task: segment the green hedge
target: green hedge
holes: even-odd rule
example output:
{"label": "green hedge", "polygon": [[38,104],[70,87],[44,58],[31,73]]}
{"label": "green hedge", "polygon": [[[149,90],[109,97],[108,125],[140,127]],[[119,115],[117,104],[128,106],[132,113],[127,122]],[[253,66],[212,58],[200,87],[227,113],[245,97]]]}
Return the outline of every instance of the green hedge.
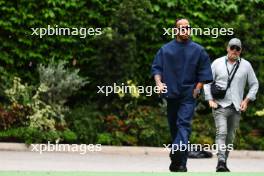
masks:
{"label": "green hedge", "polygon": [[[97,106],[97,110],[107,115],[114,114],[123,118],[120,114],[126,105],[131,104],[142,105],[157,106],[157,96],[147,98],[141,95],[138,99],[130,98],[121,99],[116,95],[107,96],[97,93],[97,85],[110,85],[115,82],[120,83],[131,80],[138,85],[153,85],[153,81],[150,76],[150,68],[154,55],[163,44],[171,40],[171,36],[163,36],[164,28],[174,27],[175,18],[185,17],[189,19],[193,27],[221,27],[234,28],[235,36],[221,36],[215,39],[210,36],[194,36],[193,40],[204,46],[209,54],[212,60],[225,54],[226,43],[232,37],[238,37],[242,40],[244,48],[243,56],[252,63],[259,79],[260,87],[257,103],[253,104],[244,116],[241,127],[242,136],[249,135],[254,128],[263,129],[264,123],[258,123],[263,120],[255,115],[255,111],[263,109],[264,95],[263,85],[264,81],[264,64],[263,60],[264,50],[263,46],[264,0],[253,0],[249,1],[231,0],[226,1],[214,0],[181,0],[177,1],[173,0],[92,0],[88,1],[80,0],[45,0],[41,1],[25,0],[10,1],[6,0],[0,0],[0,75],[1,83],[6,84],[0,86],[0,94],[2,102],[6,101],[3,92],[4,88],[8,83],[3,75],[18,75],[29,83],[36,84],[38,80],[36,65],[42,63],[47,63],[51,58],[67,61],[69,68],[79,68],[82,76],[89,78],[90,83],[69,99],[68,104],[72,107],[78,103],[88,104],[93,101]],[[41,38],[31,35],[31,28],[46,27],[49,26],[70,27],[102,28],[103,34],[99,36],[89,36],[83,39],[77,36],[45,36]],[[196,118],[201,120],[205,116],[211,118],[209,109],[206,102],[200,102],[206,108],[201,112],[197,112]],[[205,119],[206,123],[213,125],[210,120]],[[211,136],[211,141],[213,133],[205,134]]]}

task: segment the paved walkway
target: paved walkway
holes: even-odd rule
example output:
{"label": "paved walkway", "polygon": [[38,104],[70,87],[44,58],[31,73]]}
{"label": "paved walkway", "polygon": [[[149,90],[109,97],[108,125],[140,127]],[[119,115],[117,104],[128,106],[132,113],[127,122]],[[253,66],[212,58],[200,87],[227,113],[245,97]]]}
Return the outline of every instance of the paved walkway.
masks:
{"label": "paved walkway", "polygon": [[[3,171],[91,171],[126,172],[168,172],[169,159],[166,152],[160,153],[152,153],[128,152],[124,153],[116,152],[91,152],[84,155],[77,153],[46,152],[41,154],[36,152],[26,151],[0,151],[0,170]],[[254,158],[247,158],[231,156],[228,162],[231,171],[238,172],[264,172],[264,158],[252,157]],[[216,164],[216,157],[209,159],[189,159],[188,164],[188,170],[192,172],[214,172]]]}

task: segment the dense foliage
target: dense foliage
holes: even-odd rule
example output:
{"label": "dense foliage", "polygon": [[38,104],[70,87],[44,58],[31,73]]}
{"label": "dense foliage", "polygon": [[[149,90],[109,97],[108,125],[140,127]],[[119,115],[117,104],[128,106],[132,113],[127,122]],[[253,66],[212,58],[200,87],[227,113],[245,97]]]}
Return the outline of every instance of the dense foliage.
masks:
{"label": "dense foliage", "polygon": [[[0,79],[1,115],[0,127],[4,129],[3,134],[19,134],[21,140],[26,139],[22,134],[32,134],[35,130],[28,130],[24,133],[7,133],[6,129],[15,130],[28,123],[28,119],[24,119],[26,124],[21,123],[23,113],[34,114],[39,111],[29,109],[21,110],[21,106],[27,108],[27,103],[35,100],[26,98],[34,96],[43,80],[56,82],[60,78],[67,82],[75,80],[73,78],[51,77],[52,73],[38,75],[42,64],[48,64],[52,59],[56,62],[63,60],[66,64],[67,69],[79,69],[79,75],[88,79],[89,83],[84,86],[80,85],[69,90],[69,84],[48,84],[50,92],[46,91],[46,95],[38,98],[55,107],[56,112],[65,116],[66,124],[62,125],[65,129],[69,127],[77,136],[69,137],[77,142],[92,143],[100,142],[105,144],[126,145],[159,145],[168,142],[168,133],[163,125],[166,121],[165,115],[159,105],[160,101],[156,95],[149,97],[142,95],[138,96],[113,94],[106,96],[102,94],[97,94],[98,86],[102,86],[125,83],[130,80],[135,85],[145,86],[154,84],[150,74],[150,68],[154,55],[163,44],[171,40],[171,36],[165,36],[163,28],[173,28],[176,18],[188,18],[193,27],[210,28],[234,28],[234,36],[220,36],[216,38],[209,36],[193,36],[192,39],[205,47],[212,60],[226,54],[225,48],[228,40],[233,37],[242,39],[244,50],[242,55],[252,63],[260,83],[260,88],[256,103],[251,103],[248,112],[244,114],[241,122],[240,137],[236,143],[238,148],[257,149],[264,149],[263,133],[264,125],[264,92],[263,88],[264,80],[263,44],[264,12],[264,0],[258,0],[243,1],[237,0],[228,0],[224,1],[216,0],[116,0],[45,0],[36,2],[32,0],[0,0]],[[205,102],[201,98],[198,105],[196,114],[194,118],[192,142],[205,143],[212,143],[214,136],[214,126],[210,110]],[[82,38],[78,36],[42,36],[32,35],[32,28],[47,28],[47,25],[74,28],[102,28],[102,35],[93,35]],[[28,95],[22,92],[22,102],[17,106],[5,92],[11,89],[14,81],[19,77],[24,82],[33,87],[33,92],[29,91]],[[14,117],[13,108],[15,108],[20,119],[7,121]],[[56,129],[56,123],[51,120],[51,125]],[[60,67],[52,67],[53,71],[58,70]],[[58,113],[50,114],[59,118]],[[69,107],[69,112],[63,111]],[[64,136],[60,133],[54,136]],[[50,113],[54,109],[47,109]],[[43,141],[47,140],[47,137],[43,137]],[[58,102],[57,97],[63,102]],[[31,142],[37,141],[31,138]]]}

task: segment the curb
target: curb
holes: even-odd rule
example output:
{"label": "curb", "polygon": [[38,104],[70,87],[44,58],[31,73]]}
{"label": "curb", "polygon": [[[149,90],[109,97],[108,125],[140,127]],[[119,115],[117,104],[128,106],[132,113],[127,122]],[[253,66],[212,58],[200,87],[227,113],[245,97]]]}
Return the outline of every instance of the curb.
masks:
{"label": "curb", "polygon": [[[169,152],[165,148],[161,147],[148,147],[128,146],[102,146],[101,151],[93,152],[90,153],[94,153],[108,154],[125,155],[132,155],[161,156],[168,156]],[[264,159],[264,151],[259,151],[239,150],[233,150],[235,151],[231,151],[229,157],[232,158],[247,158]],[[23,143],[0,143],[0,151],[20,151],[31,152],[33,148],[30,144],[30,147]],[[77,152],[79,151],[63,151],[63,153],[72,153]],[[216,158],[216,155],[212,156]]]}

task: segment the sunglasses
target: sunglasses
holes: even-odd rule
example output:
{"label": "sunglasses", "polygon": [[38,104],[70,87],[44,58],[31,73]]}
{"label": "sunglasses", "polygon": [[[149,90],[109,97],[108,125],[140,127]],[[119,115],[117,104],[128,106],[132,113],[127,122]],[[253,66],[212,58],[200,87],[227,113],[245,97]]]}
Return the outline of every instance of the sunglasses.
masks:
{"label": "sunglasses", "polygon": [[233,45],[229,48],[232,50],[240,51],[241,49],[241,48],[235,45]]}

